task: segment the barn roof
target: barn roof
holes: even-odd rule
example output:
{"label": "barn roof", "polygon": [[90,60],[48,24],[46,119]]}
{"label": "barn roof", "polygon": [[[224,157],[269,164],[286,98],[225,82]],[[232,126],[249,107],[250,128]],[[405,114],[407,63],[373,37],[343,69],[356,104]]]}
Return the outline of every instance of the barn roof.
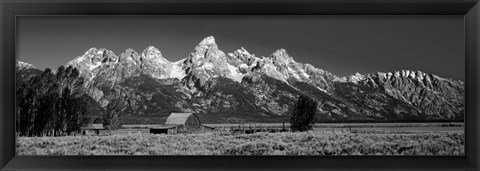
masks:
{"label": "barn roof", "polygon": [[194,115],[196,117],[194,113],[171,113],[171,114],[167,119],[165,123],[165,124],[170,125],[181,125],[185,124],[188,118],[192,115]]}
{"label": "barn roof", "polygon": [[80,128],[82,129],[88,129],[86,130],[93,129],[104,129],[103,124],[89,124],[83,127]]}
{"label": "barn roof", "polygon": [[204,125],[202,124],[201,126],[212,129],[215,129],[215,127]]}

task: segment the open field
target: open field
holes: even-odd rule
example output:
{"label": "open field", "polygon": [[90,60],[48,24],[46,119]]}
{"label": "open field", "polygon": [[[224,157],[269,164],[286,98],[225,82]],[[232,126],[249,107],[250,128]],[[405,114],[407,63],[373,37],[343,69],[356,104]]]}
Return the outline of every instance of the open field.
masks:
{"label": "open field", "polygon": [[17,137],[17,155],[24,155],[464,155],[464,132],[408,133],[363,133],[310,131],[301,133],[265,133],[230,135],[206,134],[174,135],[142,134],[120,134],[104,136],[79,136],[57,137]]}

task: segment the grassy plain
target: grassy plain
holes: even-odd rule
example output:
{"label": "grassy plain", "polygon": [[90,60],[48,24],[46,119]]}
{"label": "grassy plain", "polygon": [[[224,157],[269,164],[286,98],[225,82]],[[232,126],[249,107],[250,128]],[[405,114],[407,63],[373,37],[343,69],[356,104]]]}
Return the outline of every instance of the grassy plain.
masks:
{"label": "grassy plain", "polygon": [[389,133],[351,132],[329,131],[309,131],[311,132],[293,133],[289,132],[277,133],[265,133],[230,135],[222,135],[210,133],[204,134],[176,135],[165,135],[138,133],[132,134],[119,134],[104,136],[79,136],[57,137],[17,137],[17,155],[24,155],[464,155],[464,131]]}

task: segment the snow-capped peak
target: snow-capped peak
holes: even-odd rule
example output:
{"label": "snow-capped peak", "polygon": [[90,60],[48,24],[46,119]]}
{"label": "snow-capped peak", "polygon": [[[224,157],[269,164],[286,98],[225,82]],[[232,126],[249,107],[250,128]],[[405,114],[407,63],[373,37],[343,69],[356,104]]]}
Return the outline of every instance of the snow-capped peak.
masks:
{"label": "snow-capped peak", "polygon": [[357,72],[353,75],[348,76],[346,77],[336,78],[332,81],[343,82],[349,82],[358,83],[358,82],[363,80],[367,77],[366,76],[361,74]]}
{"label": "snow-capped peak", "polygon": [[26,69],[35,68],[33,65],[28,63],[17,60],[16,61],[16,67],[20,68],[21,69]]}
{"label": "snow-capped peak", "polygon": [[83,67],[84,66],[90,70],[92,70],[100,66],[103,56],[104,53],[110,50],[103,48],[98,49],[94,47],[92,47],[85,52],[84,55],[80,56],[79,56],[73,60],[69,61],[66,66],[70,65],[80,68],[82,64]]}
{"label": "snow-capped peak", "polygon": [[410,79],[421,81],[427,80],[429,83],[432,78],[434,78],[438,80],[444,80],[446,79],[433,74],[428,74],[421,71],[409,70],[396,70],[398,71],[388,72],[378,72],[374,73],[366,74],[365,75],[357,73],[353,75],[336,79],[333,81],[346,82],[359,83],[366,80],[372,80],[372,78],[379,78],[383,80],[388,80],[401,78],[401,79],[405,78]]}
{"label": "snow-capped peak", "polygon": [[272,54],[271,57],[274,61],[276,63],[283,63],[281,64],[285,63],[287,64],[293,62],[294,62],[293,58],[287,53],[285,49],[281,48],[282,49],[279,49]]}
{"label": "snow-capped peak", "polygon": [[239,52],[237,53],[244,55],[250,56],[251,54],[243,47],[242,47],[236,51]]}
{"label": "snow-capped peak", "polygon": [[209,36],[205,38],[198,44],[202,45],[206,45],[215,44],[216,42],[215,43],[215,38],[213,36]]}
{"label": "snow-capped peak", "polygon": [[357,82],[364,79],[365,77],[366,76],[359,73],[355,73],[357,74],[350,76],[350,78],[349,78],[351,81],[356,83]]}
{"label": "snow-capped peak", "polygon": [[97,52],[97,48],[93,47],[89,49],[85,52],[84,56],[89,54],[96,53]]}
{"label": "snow-capped peak", "polygon": [[148,47],[143,51],[142,56],[147,59],[163,58],[163,56],[160,50],[153,46],[150,46]]}
{"label": "snow-capped peak", "polygon": [[146,49],[147,52],[157,53],[161,53],[159,49],[153,46],[148,46]]}
{"label": "snow-capped peak", "polygon": [[289,56],[285,49],[281,48],[282,49],[279,49],[272,54],[272,56]]}

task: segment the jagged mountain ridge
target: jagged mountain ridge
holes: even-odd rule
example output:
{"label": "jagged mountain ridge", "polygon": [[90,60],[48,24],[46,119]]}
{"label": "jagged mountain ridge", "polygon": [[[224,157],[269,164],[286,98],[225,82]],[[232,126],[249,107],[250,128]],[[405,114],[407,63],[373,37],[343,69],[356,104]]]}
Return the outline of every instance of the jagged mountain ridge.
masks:
{"label": "jagged mountain ridge", "polygon": [[[313,81],[317,81],[317,84],[328,88],[327,81],[332,81],[336,76],[320,69],[318,69],[309,64],[303,64],[295,62],[287,53],[285,49],[280,49],[275,52],[269,57],[256,57],[243,48],[237,50],[233,53],[226,55],[223,51],[219,50],[214,38],[210,36],[201,41],[187,58],[175,62],[171,62],[164,58],[159,50],[152,46],[148,47],[140,54],[131,49],[128,49],[118,57],[112,51],[102,48],[98,49],[94,48],[89,49],[85,54],[74,59],[66,64],[76,67],[89,79],[93,79],[100,75],[105,75],[103,70],[109,70],[116,69],[116,73],[124,78],[132,76],[138,76],[139,73],[144,73],[158,79],[174,79],[185,80],[185,83],[199,82],[203,86],[209,77],[216,77],[220,76],[230,78],[240,83],[244,77],[255,75],[254,73],[266,74],[271,77],[284,81],[288,83],[296,81],[304,82]],[[311,77],[319,79],[310,79],[311,74],[316,74]]]}
{"label": "jagged mountain ridge", "polygon": [[[129,48],[118,57],[110,50],[93,48],[66,64],[77,67],[88,80],[88,94],[103,107],[114,100],[121,100],[126,106],[122,111],[123,123],[161,123],[171,112],[188,111],[195,111],[205,123],[277,122],[287,122],[297,97],[301,94],[307,94],[320,102],[319,111],[319,121],[334,122],[365,121],[369,122],[402,121],[463,120],[464,100],[463,82],[442,78],[429,74],[407,74],[402,71],[391,73],[376,73],[340,78],[331,73],[307,64],[298,63],[282,48],[267,57],[257,57],[249,52],[243,47],[231,53],[226,54],[220,50],[212,36],[201,41],[187,57],[176,62],[169,62],[156,47],[148,47],[140,54]],[[423,80],[428,78],[431,84]],[[422,81],[416,81],[420,76]]]}
{"label": "jagged mountain ridge", "polygon": [[[465,93],[463,81],[443,78],[433,74],[429,74],[420,71],[402,70],[401,71],[389,72],[382,72],[372,73],[365,75],[357,74],[348,78],[343,78],[343,81],[348,80],[357,84],[383,90],[387,94],[410,104],[424,111],[425,114],[430,116],[434,115],[439,118],[454,118],[463,117],[464,109],[464,95]],[[454,114],[460,114],[458,116]]]}

